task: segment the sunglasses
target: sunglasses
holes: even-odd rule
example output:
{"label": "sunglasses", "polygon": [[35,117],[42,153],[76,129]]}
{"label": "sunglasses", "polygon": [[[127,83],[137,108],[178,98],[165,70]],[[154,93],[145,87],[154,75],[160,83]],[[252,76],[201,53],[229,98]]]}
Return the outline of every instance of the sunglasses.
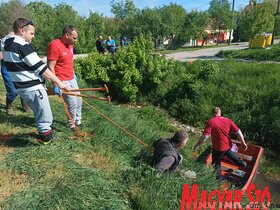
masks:
{"label": "sunglasses", "polygon": [[26,26],[30,25],[34,26],[34,24],[30,19],[27,23],[20,27],[21,28],[25,27]]}

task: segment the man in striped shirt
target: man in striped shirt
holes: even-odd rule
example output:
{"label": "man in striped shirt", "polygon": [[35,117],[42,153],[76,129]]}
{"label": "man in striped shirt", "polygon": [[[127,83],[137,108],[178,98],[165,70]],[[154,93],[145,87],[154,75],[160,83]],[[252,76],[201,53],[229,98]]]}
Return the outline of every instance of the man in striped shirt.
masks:
{"label": "man in striped shirt", "polygon": [[3,53],[4,62],[7,68],[12,81],[16,89],[16,93],[31,107],[35,117],[39,134],[39,139],[45,144],[49,143],[53,138],[53,133],[51,126],[53,119],[47,93],[44,85],[45,81],[45,78],[54,82],[62,89],[70,91],[68,87],[63,83],[48,69],[46,65],[37,54],[30,43],[34,37],[35,33],[35,26],[32,21],[24,18],[19,18],[14,22],[13,27],[14,35],[9,35],[4,38],[1,44],[1,50]]}

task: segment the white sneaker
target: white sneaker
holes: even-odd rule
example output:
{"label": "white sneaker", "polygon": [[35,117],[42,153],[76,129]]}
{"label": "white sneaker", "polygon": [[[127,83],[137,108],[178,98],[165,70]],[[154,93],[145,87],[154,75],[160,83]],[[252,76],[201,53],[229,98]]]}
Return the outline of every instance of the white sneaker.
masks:
{"label": "white sneaker", "polygon": [[77,125],[71,123],[70,125],[69,123],[69,127],[72,129],[75,129],[73,128]]}
{"label": "white sneaker", "polygon": [[74,123],[78,126],[81,125],[81,123],[82,125],[81,120],[78,120]]}

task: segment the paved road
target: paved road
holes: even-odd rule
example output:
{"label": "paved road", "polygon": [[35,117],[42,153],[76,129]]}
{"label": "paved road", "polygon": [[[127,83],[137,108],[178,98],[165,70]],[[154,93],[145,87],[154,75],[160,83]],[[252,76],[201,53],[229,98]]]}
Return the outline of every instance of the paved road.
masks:
{"label": "paved road", "polygon": [[234,45],[228,46],[223,46],[215,48],[207,48],[194,51],[179,52],[170,54],[166,54],[166,58],[169,59],[173,58],[173,59],[181,61],[191,61],[199,59],[223,60],[224,59],[215,56],[216,54],[222,50],[237,50],[244,49],[248,48],[248,42],[243,42]]}

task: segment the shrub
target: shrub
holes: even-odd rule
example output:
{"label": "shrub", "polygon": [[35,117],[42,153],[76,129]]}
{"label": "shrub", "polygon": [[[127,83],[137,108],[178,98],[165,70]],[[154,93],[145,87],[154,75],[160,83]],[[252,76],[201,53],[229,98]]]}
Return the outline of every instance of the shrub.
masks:
{"label": "shrub", "polygon": [[155,105],[163,107],[169,111],[175,117],[187,124],[202,127],[209,118],[212,106],[220,106],[225,116],[231,118],[242,130],[247,138],[251,139],[262,145],[268,145],[274,148],[279,148],[280,144],[277,140],[279,135],[279,112],[278,105],[280,99],[278,95],[279,91],[279,87],[280,75],[277,64],[262,64],[230,62],[230,61],[218,63],[211,61],[196,61],[191,64],[176,62],[173,60],[168,60],[158,55],[153,54],[151,46],[152,42],[141,37],[134,41],[132,45],[118,51],[115,56],[109,55],[91,54],[88,58],[75,61],[77,73],[84,78],[91,86],[101,85],[107,83],[110,89],[110,95],[117,100],[122,101],[150,101]]}

